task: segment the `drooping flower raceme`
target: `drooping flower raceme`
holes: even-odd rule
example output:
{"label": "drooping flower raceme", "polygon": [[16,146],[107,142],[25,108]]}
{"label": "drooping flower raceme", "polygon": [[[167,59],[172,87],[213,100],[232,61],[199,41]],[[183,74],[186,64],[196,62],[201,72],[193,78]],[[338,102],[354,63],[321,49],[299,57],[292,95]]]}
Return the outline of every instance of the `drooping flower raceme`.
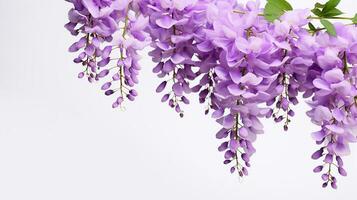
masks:
{"label": "drooping flower raceme", "polygon": [[120,93],[112,105],[113,108],[119,107],[125,99],[134,100],[137,95],[137,91],[131,88],[138,83],[138,74],[140,69],[139,62],[140,57],[137,52],[150,44],[151,40],[148,33],[144,31],[148,23],[148,17],[141,15],[137,15],[137,3],[130,0],[70,0],[74,7],[69,12],[69,22],[64,26],[74,35],[84,35],[68,49],[72,52],[82,51],[77,58],[73,59],[75,63],[80,63],[85,67],[84,71],[79,73],[78,78],[87,77],[89,82],[99,81],[101,79],[105,79],[110,76],[110,80],[105,81],[101,88],[107,96],[113,95],[115,93]]}
{"label": "drooping flower raceme", "polygon": [[198,68],[194,58],[197,56],[194,44],[195,38],[195,34],[204,26],[205,12],[205,1],[180,0],[166,1],[147,0],[140,3],[146,8],[145,14],[150,17],[150,21],[148,31],[153,39],[152,46],[153,50],[149,54],[156,65],[153,70],[159,77],[165,79],[157,87],[156,92],[160,93],[166,91],[162,98],[162,102],[168,102],[169,106],[175,109],[176,112],[183,116],[183,112],[180,103],[189,104],[188,94],[192,92],[190,81],[194,80],[198,74]]}
{"label": "drooping flower raceme", "polygon": [[356,81],[356,62],[355,57],[357,52],[354,48],[357,40],[357,31],[355,27],[351,26],[345,26],[341,24],[335,24],[337,31],[337,37],[332,37],[325,33],[316,35],[316,41],[315,60],[314,67],[310,69],[311,76],[308,81],[312,90],[314,90],[312,99],[308,104],[313,108],[307,113],[313,123],[321,127],[321,129],[311,135],[321,147],[321,148],[312,155],[312,159],[318,159],[322,157],[324,164],[317,166],[313,171],[318,172],[323,171],[322,179],[326,182],[322,185],[325,187],[330,183],[333,188],[337,187],[335,178],[332,168],[336,168],[340,175],[345,176],[347,175],[343,165],[342,157],[350,154],[349,144],[357,141],[355,127],[357,126],[356,103],[357,98]]}
{"label": "drooping flower raceme", "polygon": [[[306,18],[308,13],[305,9],[288,12],[273,24],[268,23],[260,14],[261,10],[258,3],[249,2],[246,6],[232,4],[225,2],[218,2],[210,8],[211,12],[211,27],[206,29],[206,39],[203,43],[211,42],[208,46],[214,46],[213,50],[218,54],[218,63],[214,68],[215,79],[216,83],[214,93],[218,100],[214,99],[216,103],[215,110],[212,115],[224,127],[216,134],[219,139],[228,138],[219,146],[219,150],[225,152],[225,164],[231,163],[234,159],[234,165],[231,169],[231,173],[237,170],[241,176],[246,175],[250,157],[255,151],[253,144],[259,134],[263,133],[263,127],[260,121],[262,117],[274,117],[275,122],[285,121],[284,129],[287,130],[287,126],[290,121],[290,117],[295,116],[290,104],[298,104],[297,98],[299,87],[299,81],[304,80],[307,70],[312,63],[308,58],[298,55],[292,50],[296,47],[298,35],[307,32],[301,27],[307,24],[307,20],[295,22],[288,21],[291,15],[301,16]],[[269,108],[269,106],[276,102],[275,108]]]}
{"label": "drooping flower raceme", "polygon": [[80,51],[78,57],[74,59],[74,63],[79,63],[85,66],[85,70],[79,73],[77,77],[82,78],[86,75],[89,82],[92,82],[99,79],[98,74],[98,69],[101,65],[97,66],[97,58],[100,57],[104,50],[100,47],[102,43],[106,42],[110,42],[112,39],[112,35],[117,29],[117,24],[115,20],[111,16],[107,15],[100,15],[96,18],[94,18],[91,12],[98,14],[96,11],[93,11],[93,5],[88,1],[68,0],[75,6],[68,13],[69,22],[65,26],[71,33],[73,35],[81,35],[80,39],[69,47],[69,52],[76,52]]}
{"label": "drooping flower raceme", "polygon": [[141,15],[136,16],[132,10],[127,10],[123,16],[125,16],[122,25],[122,31],[114,35],[114,39],[111,43],[112,46],[105,47],[111,50],[111,55],[107,55],[102,58],[107,64],[112,60],[115,62],[115,66],[102,70],[109,74],[109,71],[114,71],[110,80],[102,85],[102,90],[106,90],[105,95],[111,95],[116,92],[120,93],[118,99],[112,104],[113,108],[118,107],[124,100],[126,98],[131,101],[133,101],[137,95],[137,91],[131,88],[136,84],[138,84],[138,75],[141,68],[139,63],[140,57],[137,52],[150,44],[151,40],[148,34],[144,30],[146,27],[148,22],[148,18]]}
{"label": "drooping flower raceme", "polygon": [[[205,114],[211,113],[212,117],[222,126],[215,137],[223,141],[218,148],[224,155],[224,164],[229,165],[232,173],[236,172],[241,176],[247,176],[251,158],[256,151],[254,144],[258,135],[263,133],[262,118],[272,118],[275,123],[283,122],[283,128],[286,132],[295,113],[294,106],[300,102],[299,96],[304,97],[312,108],[306,114],[319,129],[311,135],[320,147],[311,157],[316,160],[322,158],[322,163],[312,170],[322,173],[323,187],[330,186],[337,189],[335,172],[343,176],[347,175],[342,158],[350,153],[349,145],[357,141],[357,91],[356,87],[357,67],[357,29],[355,25],[357,18],[336,17],[342,15],[336,7],[340,1],[329,0],[326,4],[316,4],[312,12],[308,9],[293,9],[286,0],[269,0],[263,9],[258,1],[251,1],[244,5],[232,0],[66,0],[73,5],[69,12],[69,22],[65,26],[71,34],[80,38],[68,48],[70,52],[79,52],[73,62],[83,65],[84,70],[78,74],[79,79],[85,77],[91,82],[103,80],[101,88],[107,96],[117,94],[112,108],[120,107],[125,99],[134,100],[139,93],[133,88],[138,82],[140,51],[146,47],[151,46],[150,55],[155,65],[152,70],[162,80],[155,91],[163,94],[161,101],[166,102],[183,118],[182,104],[189,104],[188,94],[198,94],[199,103],[206,103]],[[327,19],[343,19],[352,20],[353,24],[332,23]],[[320,20],[322,27],[315,27],[315,20]]]}

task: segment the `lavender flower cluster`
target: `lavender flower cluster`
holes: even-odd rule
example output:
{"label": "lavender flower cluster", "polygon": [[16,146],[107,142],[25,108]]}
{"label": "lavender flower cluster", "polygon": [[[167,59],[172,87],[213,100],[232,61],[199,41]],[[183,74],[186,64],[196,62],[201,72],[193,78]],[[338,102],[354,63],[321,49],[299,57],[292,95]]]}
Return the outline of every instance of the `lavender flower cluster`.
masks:
{"label": "lavender flower cluster", "polygon": [[[263,134],[262,118],[272,118],[275,123],[283,123],[283,128],[286,132],[295,113],[293,107],[301,101],[299,97],[305,98],[311,108],[307,113],[313,123],[320,127],[318,131],[311,134],[319,148],[311,157],[316,160],[322,158],[322,163],[312,170],[317,173],[322,172],[323,187],[338,188],[334,171],[343,176],[347,175],[342,158],[350,153],[349,143],[357,142],[357,30],[357,14],[354,18],[340,17],[342,12],[336,8],[340,0],[331,0],[324,4],[317,3],[314,9],[293,9],[286,0],[269,0],[263,9],[258,1],[251,1],[244,5],[234,0],[66,0],[74,6],[69,12],[69,22],[65,26],[73,36],[78,36],[79,40],[69,47],[69,52],[79,52],[74,62],[82,65],[84,70],[78,74],[79,79],[85,77],[91,82],[105,80],[101,88],[107,96],[118,93],[112,108],[121,107],[124,100],[134,100],[138,94],[134,87],[138,82],[140,51],[146,47],[151,46],[150,55],[154,63],[153,72],[163,80],[155,91],[159,93],[164,92],[161,101],[165,102],[183,117],[182,104],[189,104],[188,94],[197,93],[200,103],[207,103],[206,115],[211,112],[213,117],[222,127],[215,136],[223,142],[218,148],[224,155],[224,164],[229,165],[231,173],[237,172],[241,176],[247,176],[251,157],[256,151],[254,144],[259,134]],[[331,23],[328,19],[341,20],[351,20],[353,24]],[[321,22],[322,27],[316,27],[316,19]]]}
{"label": "lavender flower cluster", "polygon": [[149,18],[141,14],[137,3],[129,0],[67,0],[75,6],[70,10],[68,15],[69,21],[65,26],[73,36],[80,35],[80,39],[69,47],[69,52],[76,52],[80,51],[79,55],[73,61],[82,65],[85,69],[78,74],[78,78],[87,77],[89,82],[99,81],[110,76],[102,86],[101,88],[107,96],[113,95],[115,93],[119,93],[112,106],[114,108],[120,106],[126,98],[132,102],[138,94],[134,87],[138,82],[138,76],[140,68],[138,51],[151,44],[150,34],[145,31],[149,22]]}

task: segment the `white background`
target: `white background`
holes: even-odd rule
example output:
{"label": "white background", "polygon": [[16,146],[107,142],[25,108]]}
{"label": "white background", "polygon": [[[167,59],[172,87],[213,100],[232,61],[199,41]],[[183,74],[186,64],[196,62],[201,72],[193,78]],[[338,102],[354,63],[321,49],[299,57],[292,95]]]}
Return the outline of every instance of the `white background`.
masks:
{"label": "white background", "polygon": [[[309,133],[318,129],[310,123],[305,113],[308,108],[303,104],[295,108],[297,115],[292,121],[289,133],[283,133],[281,125],[275,125],[270,121],[265,123],[266,133],[258,138],[256,145],[258,151],[253,158],[249,176],[241,180],[230,174],[228,168],[222,164],[222,154],[216,150],[219,143],[214,136],[219,127],[213,120],[203,114],[204,106],[198,104],[196,98],[186,112],[186,117],[182,120],[166,105],[160,103],[161,96],[153,93],[159,81],[151,71],[153,64],[148,58],[142,60],[141,84],[138,88],[140,95],[134,103],[127,104],[125,112],[111,109],[111,100],[100,93],[98,84],[91,85],[75,78],[81,67],[72,63],[72,55],[67,52],[67,48],[74,40],[63,27],[67,20],[67,11],[70,5],[61,0],[24,0],[10,1],[0,0],[0,56],[1,60],[0,73],[0,200],[130,200],[153,199],[162,200],[203,199],[208,200],[223,199],[246,199],[253,200],[268,199],[283,200],[320,199],[329,200],[340,199],[347,200],[354,199],[354,193],[357,182],[357,147],[352,147],[352,155],[344,159],[349,174],[348,178],[338,178],[339,190],[322,189],[320,175],[312,173],[313,167],[320,163],[310,159],[310,154],[317,149]],[[352,0],[343,0],[340,8],[352,16],[356,8],[356,2]],[[311,6],[316,2],[307,0],[294,1],[294,7],[302,8]]]}

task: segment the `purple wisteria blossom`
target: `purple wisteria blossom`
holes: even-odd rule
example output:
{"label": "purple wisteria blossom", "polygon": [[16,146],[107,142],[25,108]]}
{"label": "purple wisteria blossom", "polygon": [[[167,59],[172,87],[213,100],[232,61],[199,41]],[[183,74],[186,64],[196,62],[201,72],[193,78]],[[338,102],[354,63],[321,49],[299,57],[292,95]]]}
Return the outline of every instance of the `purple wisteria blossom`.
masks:
{"label": "purple wisteria blossom", "polygon": [[347,175],[343,165],[342,157],[350,154],[350,149],[349,144],[357,141],[357,134],[356,130],[357,124],[357,111],[356,102],[357,98],[356,81],[356,62],[355,57],[357,53],[354,48],[357,41],[357,29],[353,26],[345,26],[341,24],[335,24],[337,31],[337,37],[332,37],[325,33],[319,33],[315,38],[314,66],[309,69],[310,76],[307,83],[310,87],[309,94],[313,89],[312,98],[309,104],[312,108],[307,114],[313,123],[322,128],[312,134],[313,139],[322,147],[312,155],[313,159],[323,158],[324,163],[313,170],[316,172],[325,171],[322,177],[324,182],[323,187],[326,187],[330,183],[333,188],[337,187],[335,178],[332,168],[336,168],[340,175],[345,176]]}
{"label": "purple wisteria blossom", "polygon": [[70,52],[82,51],[77,58],[73,59],[75,63],[81,63],[86,69],[77,76],[80,78],[87,76],[89,82],[99,81],[110,76],[110,79],[103,84],[101,88],[108,97],[116,93],[120,93],[112,105],[113,108],[120,106],[125,99],[133,101],[138,94],[136,90],[132,88],[138,81],[138,76],[140,68],[138,51],[143,49],[151,43],[150,35],[144,31],[147,27],[148,23],[148,17],[136,14],[138,8],[137,3],[130,0],[70,0],[74,7],[69,12],[69,18],[70,22],[64,26],[74,35],[82,34],[83,36],[69,48]]}
{"label": "purple wisteria blossom", "polygon": [[[138,93],[133,87],[139,82],[140,58],[139,52],[149,46],[149,55],[154,63],[152,71],[162,80],[155,90],[163,95],[160,101],[165,102],[183,117],[183,104],[190,104],[189,94],[197,94],[199,102],[207,104],[204,110],[205,114],[211,113],[212,117],[221,127],[215,138],[222,140],[218,150],[224,154],[224,164],[229,165],[231,174],[237,172],[239,176],[247,176],[251,161],[251,157],[256,151],[254,144],[260,134],[265,132],[261,121],[265,118],[272,118],[274,123],[283,123],[283,130],[288,131],[290,122],[295,115],[294,107],[303,97],[311,108],[306,114],[319,128],[311,136],[320,147],[310,156],[315,160],[322,158],[323,163],[312,169],[316,173],[322,172],[323,187],[337,188],[336,172],[343,176],[347,175],[343,161],[343,157],[350,154],[350,144],[357,141],[357,26],[357,14],[354,18],[338,17],[340,13],[335,8],[340,1],[329,0],[326,4],[316,4],[314,9],[293,9],[286,0],[269,0],[264,9],[257,0],[242,4],[234,0],[65,0],[73,5],[68,14],[69,22],[64,26],[74,36],[78,36],[78,40],[69,47],[70,52],[78,52],[74,61],[85,68],[78,75],[79,79],[85,77],[91,82],[103,80],[101,90],[108,96],[116,95],[112,108],[120,107],[125,100],[134,101]],[[352,20],[353,24],[331,23],[327,19],[343,19]],[[315,20],[320,20],[322,27],[315,27]]]}
{"label": "purple wisteria blossom", "polygon": [[153,68],[153,72],[157,74],[159,78],[164,79],[161,84],[157,87],[156,92],[160,93],[165,91],[161,102],[168,102],[169,106],[175,109],[176,112],[183,116],[183,111],[180,104],[189,104],[190,102],[186,95],[193,92],[189,82],[196,78],[198,73],[198,66],[194,59],[197,56],[194,44],[196,34],[203,28],[205,16],[205,1],[177,0],[170,1],[166,0],[157,1],[151,0],[141,1],[141,3],[145,9],[145,14],[150,17],[148,30],[153,40],[151,45],[153,49],[149,54],[157,65]]}
{"label": "purple wisteria blossom", "polygon": [[[206,38],[198,45],[198,49],[213,51],[213,57],[217,59],[217,64],[213,65],[215,86],[214,91],[214,111],[212,115],[224,128],[217,134],[217,138],[222,139],[230,136],[218,149],[225,152],[225,165],[235,160],[231,172],[237,171],[242,176],[247,174],[247,169],[250,165],[249,158],[255,151],[253,144],[259,134],[263,134],[263,128],[260,118],[273,116],[275,122],[285,121],[284,129],[287,130],[290,119],[295,114],[290,106],[298,103],[297,97],[300,86],[299,82],[305,80],[307,71],[312,62],[308,57],[298,55],[293,51],[298,43],[298,35],[307,33],[302,27],[307,24],[306,18],[308,14],[307,10],[299,10],[288,12],[281,17],[281,21],[276,21],[272,24],[259,15],[262,11],[259,6],[259,2],[248,2],[245,6],[231,2],[220,1],[210,5],[208,19],[210,26],[204,30]],[[295,21],[283,20],[295,15],[294,19],[303,19]],[[275,108],[268,107],[275,103]]]}

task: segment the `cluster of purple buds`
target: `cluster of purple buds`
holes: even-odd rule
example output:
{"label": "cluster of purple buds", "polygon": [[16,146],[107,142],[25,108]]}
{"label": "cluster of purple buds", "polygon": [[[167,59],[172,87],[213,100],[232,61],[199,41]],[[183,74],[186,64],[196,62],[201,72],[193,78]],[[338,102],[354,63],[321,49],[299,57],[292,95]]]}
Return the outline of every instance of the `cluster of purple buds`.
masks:
{"label": "cluster of purple buds", "polygon": [[[336,8],[340,0],[329,0],[326,4],[317,3],[314,9],[293,9],[286,0],[267,0],[267,4],[262,8],[259,1],[250,1],[244,5],[234,0],[66,0],[74,5],[69,12],[69,22],[65,26],[73,36],[79,35],[79,40],[70,46],[69,52],[79,52],[74,62],[82,65],[85,69],[77,75],[81,78],[86,77],[89,82],[105,80],[101,88],[107,96],[118,94],[112,108],[120,107],[125,99],[133,101],[138,94],[134,87],[138,82],[140,51],[146,47],[151,47],[149,54],[155,64],[152,71],[162,80],[156,89],[156,93],[164,93],[160,101],[165,102],[183,117],[182,105],[191,103],[187,96],[192,93],[198,94],[199,103],[207,103],[206,114],[212,112],[212,116],[222,127],[216,135],[217,139],[224,140],[217,149],[224,154],[224,164],[229,165],[231,173],[237,172],[241,177],[247,175],[251,157],[256,151],[254,144],[259,134],[263,134],[263,126],[261,122],[262,118],[272,118],[275,123],[283,122],[283,128],[286,132],[295,113],[293,109],[300,101],[300,95],[307,100],[312,109],[306,113],[313,123],[321,128],[311,136],[320,147],[311,157],[315,160],[323,158],[323,163],[314,168],[314,173],[322,172],[323,187],[337,188],[336,170],[342,177],[347,175],[342,158],[350,153],[349,144],[357,141],[357,28],[357,15],[351,18],[339,16],[343,13]],[[328,19],[352,20],[352,24],[332,23]]]}

